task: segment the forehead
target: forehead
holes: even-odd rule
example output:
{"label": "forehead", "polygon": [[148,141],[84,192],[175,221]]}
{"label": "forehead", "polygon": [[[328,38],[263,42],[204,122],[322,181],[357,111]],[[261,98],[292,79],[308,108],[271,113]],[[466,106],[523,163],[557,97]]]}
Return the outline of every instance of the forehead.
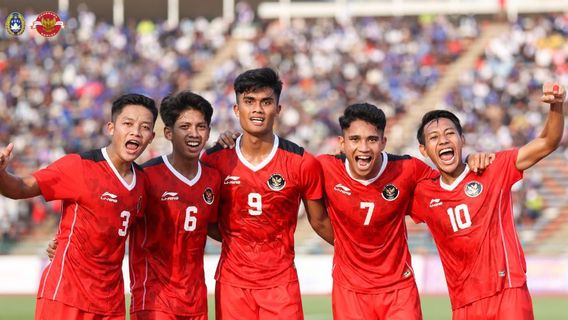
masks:
{"label": "forehead", "polygon": [[205,115],[199,110],[191,108],[192,109],[186,109],[180,113],[177,119],[176,118],[176,122],[192,122],[190,123],[199,122],[205,122]]}
{"label": "forehead", "polygon": [[439,118],[431,121],[425,125],[424,129],[424,133],[426,134],[434,132],[443,131],[447,130],[448,129],[457,129],[455,125],[450,119],[444,118]]}
{"label": "forehead", "polygon": [[355,135],[362,136],[381,136],[383,132],[374,125],[368,122],[358,119],[350,123],[349,127],[344,130],[344,135],[349,136]]}
{"label": "forehead", "polygon": [[129,118],[132,119],[143,121],[153,122],[153,116],[152,112],[145,107],[140,105],[126,105],[117,116],[117,119]]}
{"label": "forehead", "polygon": [[270,98],[274,98],[274,92],[272,88],[268,87],[263,87],[255,90],[251,90],[241,93],[239,96],[243,98],[252,98],[259,99]]}

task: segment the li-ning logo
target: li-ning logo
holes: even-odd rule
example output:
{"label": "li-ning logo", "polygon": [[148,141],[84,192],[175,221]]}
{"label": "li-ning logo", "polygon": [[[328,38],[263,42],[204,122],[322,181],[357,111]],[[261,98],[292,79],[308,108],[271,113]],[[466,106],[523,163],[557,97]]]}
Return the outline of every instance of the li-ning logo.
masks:
{"label": "li-ning logo", "polygon": [[116,203],[118,202],[117,197],[117,196],[109,192],[105,192],[101,195],[100,199],[102,200],[111,202]]}
{"label": "li-ning logo", "polygon": [[240,184],[240,177],[234,176],[227,176],[224,180],[224,184]]}
{"label": "li-ning logo", "polygon": [[430,207],[430,208],[439,206],[443,204],[443,202],[439,199],[431,199],[429,207]]}
{"label": "li-ning logo", "polygon": [[339,192],[350,196],[351,194],[351,190],[347,187],[341,184],[337,184],[334,186],[334,190]]}
{"label": "li-ning logo", "polygon": [[161,201],[175,200],[179,200],[178,193],[174,192],[169,192],[167,191],[163,193],[161,197]]}

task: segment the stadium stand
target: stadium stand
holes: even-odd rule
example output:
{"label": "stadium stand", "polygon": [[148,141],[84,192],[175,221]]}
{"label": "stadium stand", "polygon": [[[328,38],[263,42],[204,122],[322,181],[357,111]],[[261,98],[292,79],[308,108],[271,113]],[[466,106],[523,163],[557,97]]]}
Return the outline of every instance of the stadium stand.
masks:
{"label": "stadium stand", "polygon": [[[471,150],[493,150],[522,143],[537,132],[542,119],[537,93],[543,81],[555,77],[568,87],[567,44],[568,16],[552,13],[541,17],[522,17],[512,26],[474,16],[435,16],[341,19],[295,19],[285,30],[278,20],[252,21],[250,9],[243,7],[238,24],[228,25],[221,20],[185,19],[175,29],[162,22],[142,21],[120,28],[96,19],[93,13],[85,10],[68,20],[64,35],[49,41],[28,33],[19,39],[3,35],[0,44],[0,143],[15,142],[17,147],[12,169],[19,174],[28,173],[58,158],[65,153],[81,151],[104,145],[104,127],[111,99],[122,92],[135,91],[160,99],[168,93],[187,87],[200,92],[215,105],[212,139],[220,132],[234,127],[232,81],[242,69],[268,65],[277,67],[286,84],[282,103],[285,107],[277,131],[316,154],[336,152],[337,118],[347,104],[366,100],[382,107],[390,118],[388,151],[416,154],[414,135],[416,118],[427,108],[446,106],[457,108],[465,120],[468,141],[476,142]],[[565,164],[568,142],[566,137],[562,149],[528,174],[523,190],[535,190],[544,200],[534,220],[521,205],[518,221],[527,253],[558,252],[562,237],[568,234],[568,205],[562,198],[568,188]],[[0,202],[0,253],[14,250],[13,245],[44,219],[51,221],[39,231],[46,237],[53,233],[57,207],[36,201],[14,203],[3,198]],[[296,235],[299,253],[331,253],[330,247],[319,242],[301,213]],[[408,223],[410,245],[414,252],[433,252],[435,248],[425,228]],[[158,138],[145,158],[167,151],[168,145]],[[43,244],[24,246],[27,250],[43,250]],[[521,191],[518,203],[525,203],[526,191]],[[217,245],[208,244],[208,252],[218,252]],[[521,95],[530,97],[525,101],[516,98]]]}

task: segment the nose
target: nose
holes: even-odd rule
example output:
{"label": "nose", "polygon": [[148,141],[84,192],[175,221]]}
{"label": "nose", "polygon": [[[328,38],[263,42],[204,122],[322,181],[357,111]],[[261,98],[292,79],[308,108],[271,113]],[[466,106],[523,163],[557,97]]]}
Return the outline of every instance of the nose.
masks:
{"label": "nose", "polygon": [[366,151],[370,150],[368,143],[365,139],[361,139],[361,141],[359,143],[358,147],[359,151]]}

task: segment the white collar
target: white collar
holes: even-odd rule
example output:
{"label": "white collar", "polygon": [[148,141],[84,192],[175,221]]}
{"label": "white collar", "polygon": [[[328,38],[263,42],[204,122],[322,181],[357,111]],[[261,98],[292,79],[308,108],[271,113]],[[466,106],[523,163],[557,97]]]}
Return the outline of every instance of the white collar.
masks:
{"label": "white collar", "polygon": [[464,171],[457,177],[451,185],[449,185],[443,182],[442,177],[441,175],[440,177],[440,187],[445,190],[449,191],[453,191],[465,178],[469,172],[470,170],[468,165],[466,163]]}
{"label": "white collar", "polygon": [[190,186],[192,186],[196,184],[199,180],[201,176],[202,170],[201,165],[199,160],[198,162],[198,166],[196,175],[190,180],[174,168],[174,167],[169,161],[166,155],[162,155],[162,158],[164,163],[169,170],[180,180],[186,184]]}
{"label": "white collar", "polygon": [[348,175],[354,180],[366,186],[376,181],[382,174],[384,172],[388,162],[388,157],[386,152],[382,151],[381,153],[382,157],[382,162],[381,167],[379,171],[376,176],[370,179],[366,180],[354,178],[350,170],[349,163],[348,159],[346,158],[345,164],[345,168],[347,172]]}
{"label": "white collar", "polygon": [[265,167],[274,157],[278,149],[279,139],[277,135],[274,135],[274,137],[272,149],[269,154],[262,162],[257,165],[251,164],[244,156],[241,151],[240,147],[240,143],[242,135],[237,138],[235,148],[238,158],[243,164],[254,172],[255,172]]}
{"label": "white collar", "polygon": [[133,178],[130,184],[127,183],[122,176],[121,176],[111,160],[107,152],[106,147],[105,147],[101,149],[104,158],[116,176],[125,188],[129,191],[130,191],[135,187],[136,183],[136,172],[132,163],[131,165],[132,172],[133,174]]}

